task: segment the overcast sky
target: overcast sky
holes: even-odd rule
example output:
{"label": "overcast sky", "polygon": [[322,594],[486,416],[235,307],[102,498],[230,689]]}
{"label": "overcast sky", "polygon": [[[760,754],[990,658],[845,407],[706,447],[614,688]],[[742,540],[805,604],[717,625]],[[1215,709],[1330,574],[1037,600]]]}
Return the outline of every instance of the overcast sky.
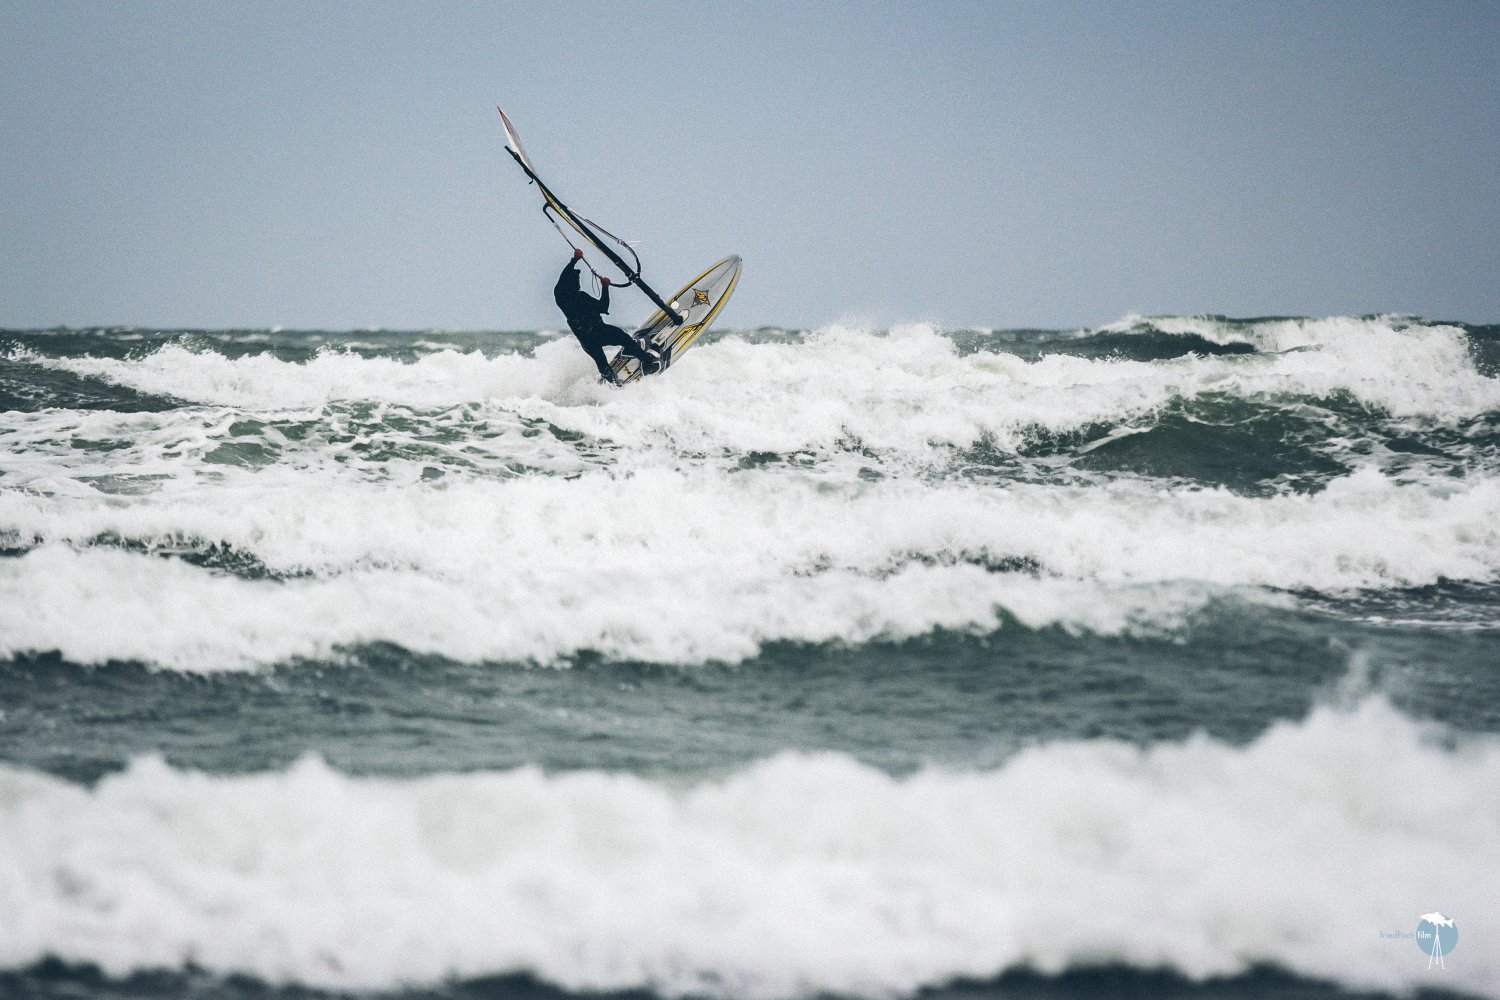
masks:
{"label": "overcast sky", "polygon": [[[494,105],[506,107],[542,175],[567,202],[638,245],[648,280],[668,291],[726,253],[742,253],[746,269],[725,326],[931,321],[947,326],[1094,326],[1133,312],[1249,315],[1408,312],[1446,320],[1500,321],[1500,3],[875,4],[859,3],[72,3],[11,0],[0,7],[0,326],[80,326],[524,329],[558,325],[549,287],[567,252],[504,149]],[[613,315],[623,322],[650,311],[638,293],[625,293]]]}

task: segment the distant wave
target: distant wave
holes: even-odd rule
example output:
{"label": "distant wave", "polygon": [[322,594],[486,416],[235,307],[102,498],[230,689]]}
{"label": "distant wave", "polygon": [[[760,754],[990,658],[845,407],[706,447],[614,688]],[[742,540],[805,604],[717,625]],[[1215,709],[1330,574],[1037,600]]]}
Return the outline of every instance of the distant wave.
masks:
{"label": "distant wave", "polygon": [[[1155,348],[1141,362],[1128,357],[1080,357],[1058,352],[1030,361],[1002,349],[959,352],[954,341],[932,326],[919,324],[878,331],[838,325],[804,334],[792,343],[779,336],[762,343],[752,335],[721,335],[669,381],[642,384],[629,393],[630,410],[660,420],[665,396],[678,405],[673,423],[693,433],[705,407],[740,415],[721,430],[748,433],[773,406],[801,448],[817,444],[807,433],[824,428],[831,416],[861,439],[879,443],[938,403],[956,432],[932,438],[961,445],[1019,423],[1061,427],[1207,390],[1322,397],[1339,390],[1396,414],[1469,415],[1500,407],[1500,382],[1476,371],[1465,328],[1390,317],[1231,321],[1209,317],[1134,317],[1080,337],[1193,337],[1210,344],[1252,346],[1252,355],[1184,356],[1182,365],[1161,364]],[[168,397],[261,409],[316,406],[339,399],[366,399],[426,406],[455,405],[467,401],[542,396],[568,403],[602,403],[601,417],[619,417],[621,399],[594,385],[589,364],[569,339],[540,341],[531,352],[494,355],[451,347],[414,356],[371,355],[333,343],[291,362],[269,352],[228,354],[171,341],[125,357],[53,356],[34,347],[13,348],[10,357]],[[916,429],[935,429],[919,419]]]}

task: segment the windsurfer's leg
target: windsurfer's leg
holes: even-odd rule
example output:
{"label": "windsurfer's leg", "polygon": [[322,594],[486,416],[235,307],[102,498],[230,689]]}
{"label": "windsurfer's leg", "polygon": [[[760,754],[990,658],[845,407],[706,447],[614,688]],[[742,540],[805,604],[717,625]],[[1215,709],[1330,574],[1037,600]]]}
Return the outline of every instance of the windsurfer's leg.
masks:
{"label": "windsurfer's leg", "polygon": [[610,324],[601,323],[595,328],[595,333],[601,344],[616,346],[620,347],[636,357],[642,352],[639,343],[620,328]]}
{"label": "windsurfer's leg", "polygon": [[653,352],[643,348],[641,342],[618,327],[608,324],[600,324],[597,331],[602,343],[619,347],[628,355],[637,359],[647,375],[660,369],[659,356],[653,356]]}
{"label": "windsurfer's leg", "polygon": [[601,376],[609,381],[614,381],[609,364],[603,350],[604,343],[595,337],[575,333],[582,347],[596,366]]}

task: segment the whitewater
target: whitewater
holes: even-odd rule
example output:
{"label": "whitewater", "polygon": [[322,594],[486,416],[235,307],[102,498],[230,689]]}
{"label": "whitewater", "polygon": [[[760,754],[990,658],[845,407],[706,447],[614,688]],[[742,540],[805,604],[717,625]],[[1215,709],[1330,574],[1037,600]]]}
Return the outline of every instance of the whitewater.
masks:
{"label": "whitewater", "polygon": [[[314,991],[504,996],[646,990],[661,997],[903,997],[943,988],[1094,996],[1100,969],[1141,990],[1169,975],[1174,989],[1500,995],[1493,903],[1500,892],[1500,329],[1398,316],[1251,319],[1135,316],[1089,331],[946,330],[930,325],[715,331],[667,375],[619,390],[599,384],[572,338],[552,332],[0,330],[0,990],[46,996]],[[1439,975],[1403,933],[1434,909],[1457,918],[1461,941]]]}

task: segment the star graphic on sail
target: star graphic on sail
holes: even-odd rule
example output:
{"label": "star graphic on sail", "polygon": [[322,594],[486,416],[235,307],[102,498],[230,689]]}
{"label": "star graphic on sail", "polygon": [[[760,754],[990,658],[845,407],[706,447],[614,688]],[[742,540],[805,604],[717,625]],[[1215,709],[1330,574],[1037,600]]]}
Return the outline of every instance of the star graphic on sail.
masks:
{"label": "star graphic on sail", "polygon": [[693,288],[694,305],[702,304],[703,305],[708,305],[710,301],[708,293],[705,291]]}

